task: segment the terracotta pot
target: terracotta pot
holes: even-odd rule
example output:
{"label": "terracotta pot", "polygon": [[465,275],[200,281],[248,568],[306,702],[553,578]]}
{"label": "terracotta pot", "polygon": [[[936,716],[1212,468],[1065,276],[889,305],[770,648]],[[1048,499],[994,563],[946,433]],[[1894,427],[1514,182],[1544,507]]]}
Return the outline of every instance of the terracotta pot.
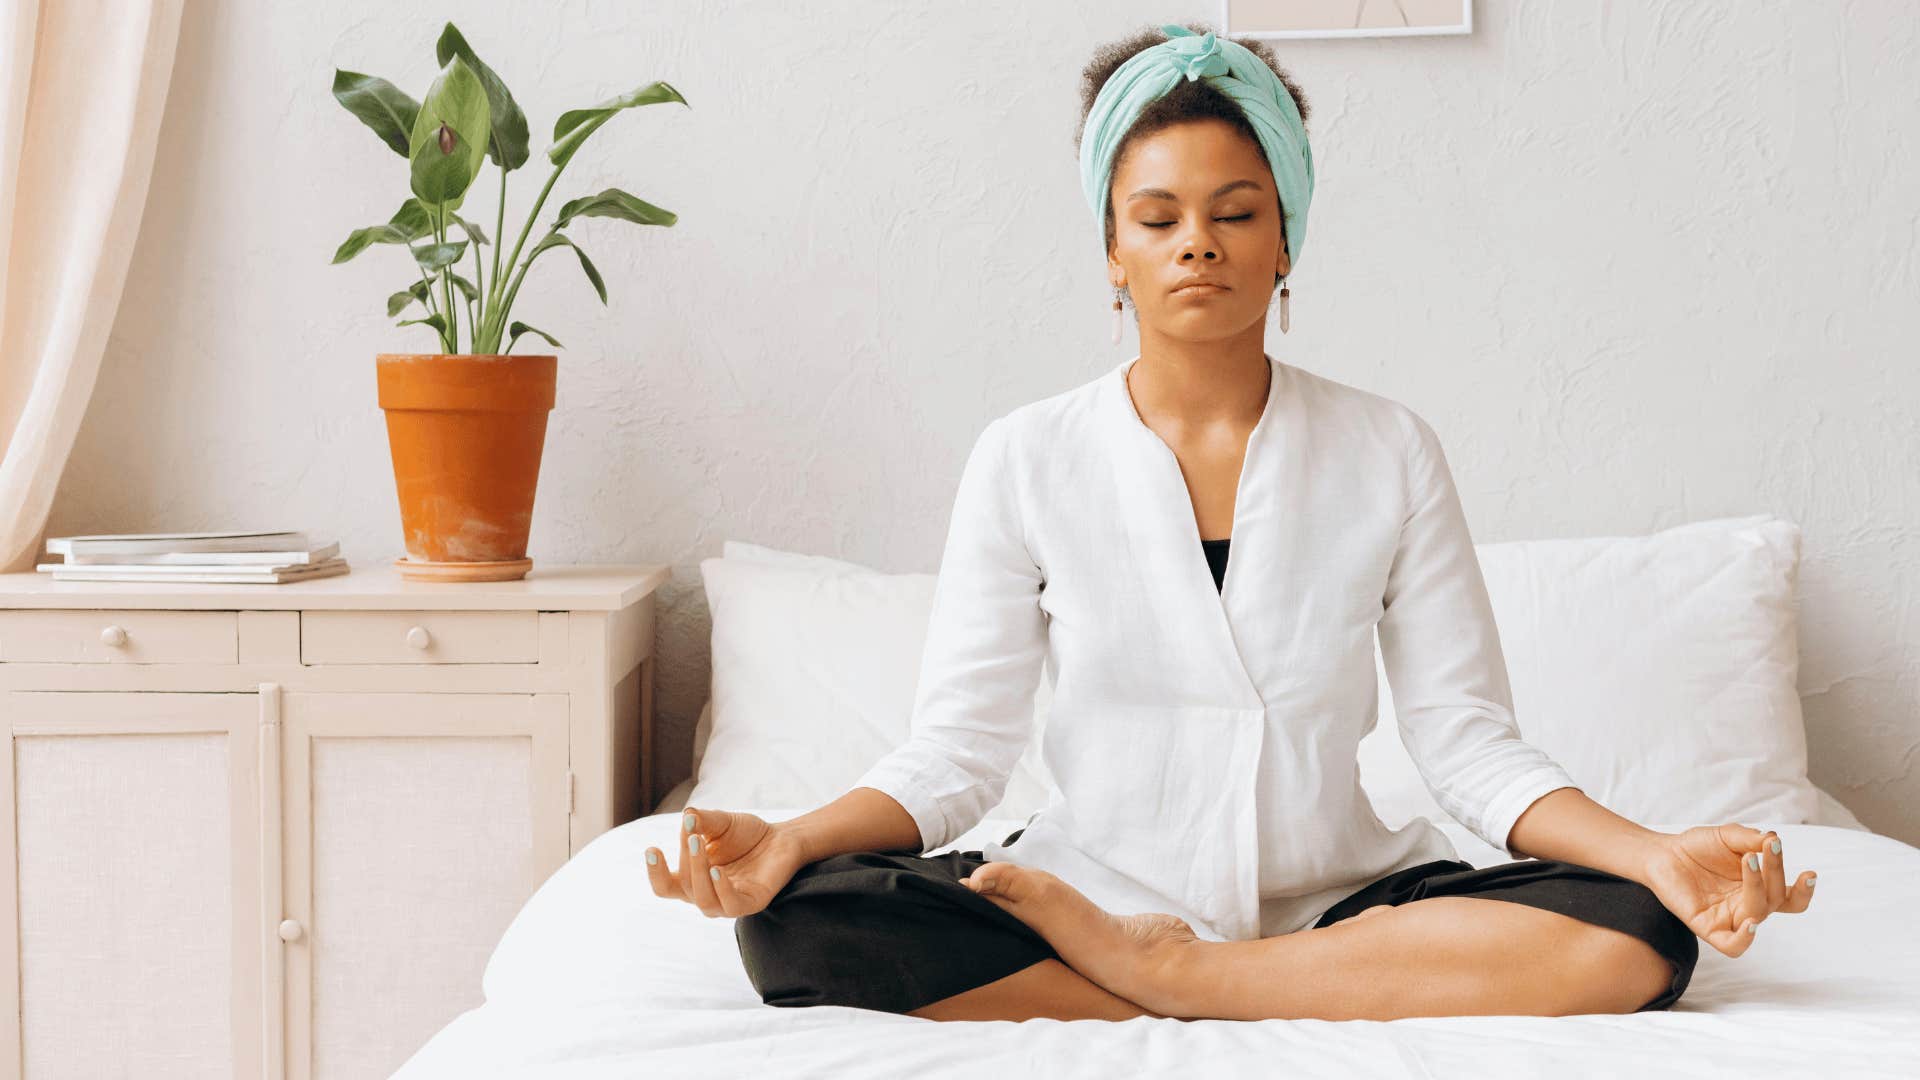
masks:
{"label": "terracotta pot", "polygon": [[525,576],[532,564],[526,549],[548,415],[554,404],[557,360],[555,355],[380,354],[377,358],[378,403],[385,413],[407,556],[394,561],[404,579],[478,581],[516,580]]}

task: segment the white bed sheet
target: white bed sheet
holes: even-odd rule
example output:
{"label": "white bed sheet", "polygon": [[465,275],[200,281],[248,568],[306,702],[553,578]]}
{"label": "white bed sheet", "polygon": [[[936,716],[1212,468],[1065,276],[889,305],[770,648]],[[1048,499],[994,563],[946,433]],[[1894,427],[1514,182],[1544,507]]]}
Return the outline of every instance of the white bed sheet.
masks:
{"label": "white bed sheet", "polygon": [[[396,1080],[459,1080],[495,1076],[589,1079],[652,1076],[958,1077],[1203,1075],[1398,1076],[1751,1076],[1755,1075],[1920,1077],[1920,849],[1871,832],[1817,825],[1774,825],[1783,838],[1790,874],[1809,867],[1820,873],[1820,891],[1809,913],[1770,917],[1747,955],[1731,960],[1701,942],[1701,960],[1685,995],[1670,1012],[1570,1017],[1458,1017],[1375,1022],[1173,1020],[946,1023],[843,1007],[775,1008],[762,1004],[740,966],[731,919],[708,919],[689,905],[657,899],[648,885],[642,852],[649,844],[669,850],[677,839],[677,814],[663,812],[626,824],[596,839],[552,876],[526,904],[497,946],[483,977],[484,1004],[462,1014],[435,1035],[395,1074]],[[1463,858],[1479,867],[1505,861],[1462,828],[1441,823]],[[950,846],[968,850],[1019,827],[1019,821],[988,819]],[[771,821],[798,811],[760,810]]]}

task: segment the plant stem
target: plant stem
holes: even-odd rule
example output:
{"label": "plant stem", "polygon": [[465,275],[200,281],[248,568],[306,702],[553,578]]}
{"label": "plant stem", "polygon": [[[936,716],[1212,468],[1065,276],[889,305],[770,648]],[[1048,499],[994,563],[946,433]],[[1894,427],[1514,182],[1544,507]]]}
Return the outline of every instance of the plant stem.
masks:
{"label": "plant stem", "polygon": [[[500,275],[501,245],[504,241],[504,217],[507,186],[509,175],[504,163],[500,167],[500,187],[494,239],[492,278],[497,281]],[[484,305],[483,315],[491,316],[490,305]],[[483,287],[481,291],[483,298],[489,295]]]}
{"label": "plant stem", "polygon": [[[438,314],[438,305],[433,294],[433,285],[426,275],[424,269],[420,268],[416,259],[416,270],[420,277],[421,282],[426,286],[423,292],[423,302],[430,314]],[[442,336],[444,345],[444,332]]]}
{"label": "plant stem", "polygon": [[[475,291],[480,297],[485,297],[485,285],[484,264],[479,244],[473,241],[472,245],[475,267]],[[468,303],[470,327],[470,332],[473,339],[472,344],[475,352],[480,351],[481,339],[481,327],[480,316],[474,309],[475,300],[469,298]]]}
{"label": "plant stem", "polygon": [[[555,183],[569,161],[556,166],[545,183],[525,223],[507,262],[508,270],[515,271],[514,282],[514,292],[525,272],[524,265],[515,270],[526,240]],[[511,306],[510,294],[506,294],[505,303],[496,302],[493,323],[496,327],[503,327]],[[496,294],[500,294],[501,276],[496,272],[494,289]]]}
{"label": "plant stem", "polygon": [[[518,267],[513,276],[512,282],[507,291],[501,308],[503,312],[511,309],[519,288],[531,265],[540,252],[536,244],[536,251],[529,255],[525,262]],[[558,229],[550,229],[547,236],[553,235]]]}
{"label": "plant stem", "polygon": [[[451,277],[447,266],[442,266],[440,273],[448,329],[449,333],[446,342],[449,354],[458,354],[458,310],[454,305]],[[447,235],[446,222],[448,212],[445,204],[438,204],[438,213],[436,219],[436,235],[438,243],[445,244]]]}

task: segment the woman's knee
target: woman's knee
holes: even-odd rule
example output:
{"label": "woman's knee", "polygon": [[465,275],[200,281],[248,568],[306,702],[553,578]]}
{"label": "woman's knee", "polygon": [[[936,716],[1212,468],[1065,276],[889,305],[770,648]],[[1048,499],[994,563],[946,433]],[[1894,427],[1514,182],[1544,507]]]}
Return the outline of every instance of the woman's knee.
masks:
{"label": "woman's knee", "polygon": [[883,944],[888,935],[884,909],[894,897],[869,894],[856,888],[839,888],[830,880],[836,875],[861,867],[855,856],[835,856],[807,866],[763,910],[734,920],[737,946],[749,979],[765,1004],[789,1007],[833,1005],[876,1008],[872,998],[857,999],[887,968]]}
{"label": "woman's knee", "polygon": [[1585,923],[1569,952],[1567,974],[1572,982],[1577,1006],[1569,1011],[1624,1014],[1636,1012],[1668,991],[1675,977],[1675,965],[1644,940],[1621,931]]}

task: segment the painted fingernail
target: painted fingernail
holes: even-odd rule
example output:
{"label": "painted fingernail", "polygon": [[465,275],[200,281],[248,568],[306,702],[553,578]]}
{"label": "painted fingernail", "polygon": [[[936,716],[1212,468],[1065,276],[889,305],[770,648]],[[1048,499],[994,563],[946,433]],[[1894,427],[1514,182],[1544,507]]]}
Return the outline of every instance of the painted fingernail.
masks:
{"label": "painted fingernail", "polygon": [[1757,933],[1757,923],[1752,921],[1748,921],[1745,926],[1745,930],[1749,935],[1753,935]]}
{"label": "painted fingernail", "polygon": [[1753,853],[1748,856],[1747,862],[1750,869],[1757,871],[1760,869],[1760,857],[1758,853]]}
{"label": "painted fingernail", "polygon": [[688,836],[688,848],[690,853],[698,854],[701,849],[701,838],[697,834]]}
{"label": "painted fingernail", "polygon": [[1806,880],[1807,888],[1812,889],[1816,884],[1817,879],[1813,876],[1809,876]]}
{"label": "painted fingernail", "polygon": [[659,859],[658,853],[652,849],[646,850],[646,860],[649,865],[658,865]]}
{"label": "painted fingernail", "polygon": [[1780,840],[1776,837],[1771,842],[1770,847],[1773,854],[1780,854],[1782,849]]}
{"label": "painted fingernail", "polygon": [[718,867],[710,867],[710,877],[714,882],[718,882],[720,879],[720,872]]}
{"label": "painted fingernail", "polygon": [[687,813],[683,818],[683,826],[687,831],[691,832],[697,827],[696,818],[693,813]]}

